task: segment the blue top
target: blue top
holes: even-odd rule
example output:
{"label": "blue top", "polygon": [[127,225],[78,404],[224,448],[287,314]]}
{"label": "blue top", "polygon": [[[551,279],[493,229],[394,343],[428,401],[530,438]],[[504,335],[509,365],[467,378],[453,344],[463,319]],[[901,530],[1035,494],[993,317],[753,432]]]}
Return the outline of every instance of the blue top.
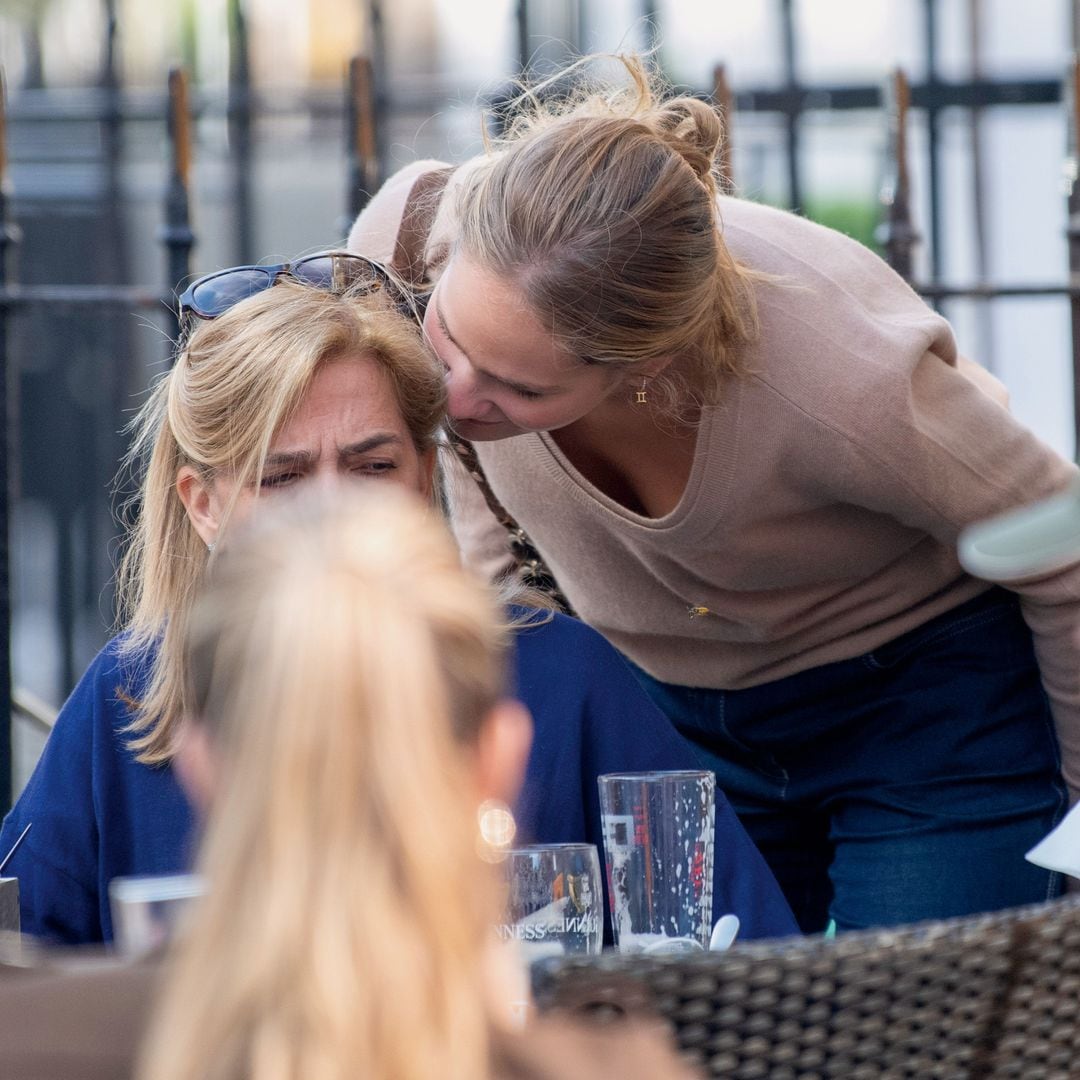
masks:
{"label": "blue top", "polygon": [[[31,779],[0,830],[0,853],[6,853],[27,823],[33,826],[4,872],[19,878],[23,932],[72,945],[113,939],[107,884],[116,876],[170,874],[188,870],[196,840],[194,813],[171,767],[141,765],[126,746],[131,713],[119,695],[138,698],[149,674],[149,657],[120,657],[115,637],[96,657],[64,705]],[[551,621],[525,626],[515,635],[514,673],[518,695],[532,713],[536,732],[516,815],[522,839],[540,842],[586,841],[603,850],[596,776],[604,772],[702,767],[695,748],[682,738],[646,694],[621,656],[595,630],[558,614]],[[734,911],[742,922],[740,938],[797,934],[797,926],[773,876],[722,794],[717,792],[714,915]]]}

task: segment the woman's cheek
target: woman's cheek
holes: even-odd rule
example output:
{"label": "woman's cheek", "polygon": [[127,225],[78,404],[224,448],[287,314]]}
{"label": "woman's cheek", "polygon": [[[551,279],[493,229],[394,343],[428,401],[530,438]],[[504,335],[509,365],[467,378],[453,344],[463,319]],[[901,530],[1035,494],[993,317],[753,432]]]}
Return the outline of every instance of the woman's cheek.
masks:
{"label": "woman's cheek", "polygon": [[551,408],[530,408],[519,403],[501,407],[501,411],[508,421],[519,428],[535,431],[544,431],[557,424],[558,420]]}

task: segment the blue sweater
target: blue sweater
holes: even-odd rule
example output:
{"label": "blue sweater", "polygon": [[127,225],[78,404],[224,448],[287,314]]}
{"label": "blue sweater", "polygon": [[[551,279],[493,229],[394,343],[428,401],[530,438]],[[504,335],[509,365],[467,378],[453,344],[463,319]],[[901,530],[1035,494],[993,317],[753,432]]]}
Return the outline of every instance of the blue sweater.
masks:
{"label": "blue sweater", "polygon": [[[22,931],[72,945],[113,939],[107,887],[112,877],[177,873],[189,868],[197,838],[193,811],[170,766],[149,767],[138,762],[126,745],[131,714],[117,692],[138,698],[149,673],[149,658],[120,657],[116,638],[97,655],[63,708],[30,781],[0,830],[0,854],[8,850],[28,822],[33,826],[6,869],[20,881]],[[524,627],[515,635],[514,672],[518,695],[535,718],[534,741],[516,814],[522,839],[540,842],[587,841],[603,850],[596,776],[604,772],[701,767],[695,748],[681,737],[649,699],[620,655],[597,633],[578,621],[557,615],[552,621]],[[773,876],[722,794],[717,792],[714,915],[734,911],[742,921],[741,938],[797,934],[797,926]]]}

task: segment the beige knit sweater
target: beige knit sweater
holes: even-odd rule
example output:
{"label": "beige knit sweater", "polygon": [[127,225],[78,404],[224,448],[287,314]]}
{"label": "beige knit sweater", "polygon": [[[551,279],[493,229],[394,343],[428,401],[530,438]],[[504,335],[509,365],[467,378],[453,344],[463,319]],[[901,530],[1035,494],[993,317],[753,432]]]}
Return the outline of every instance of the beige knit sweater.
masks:
{"label": "beige knit sweater", "polygon": [[[976,595],[988,586],[962,572],[954,552],[957,533],[967,524],[1062,489],[1077,470],[1009,415],[1002,386],[975,364],[959,358],[950,326],[864,245],[793,215],[739,199],[722,198],[720,206],[726,243],[741,263],[775,276],[756,288],[762,332],[746,358],[746,374],[728,379],[719,404],[703,411],[689,483],[675,510],[660,519],[645,518],[612,501],[580,475],[547,434],[531,434],[475,446],[492,488],[542,552],[576,611],[643,669],[666,682],[712,688],[744,688],[869,651]],[[1051,701],[1071,790],[1080,791],[1080,566],[1015,583]],[[508,564],[505,536],[466,477],[453,483],[453,523],[467,562],[490,573]],[[416,176],[438,163],[421,162],[392,177],[356,222],[348,240],[352,249],[389,260],[406,196]],[[441,255],[453,240],[452,198],[445,196],[429,249]],[[708,608],[709,615],[689,618],[689,608]]]}

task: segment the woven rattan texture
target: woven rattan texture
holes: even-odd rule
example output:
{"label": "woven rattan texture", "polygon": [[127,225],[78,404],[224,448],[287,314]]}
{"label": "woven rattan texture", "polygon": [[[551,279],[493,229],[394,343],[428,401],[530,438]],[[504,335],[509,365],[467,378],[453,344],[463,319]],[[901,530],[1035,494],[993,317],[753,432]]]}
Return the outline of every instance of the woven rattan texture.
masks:
{"label": "woven rattan texture", "polygon": [[727,953],[648,957],[609,953],[541,965],[533,980],[538,1006],[589,1014],[598,1022],[618,1022],[626,1013],[658,1013],[672,1025],[682,1053],[709,1076],[779,1080],[843,1078],[847,1080],[1009,1078],[1053,1080],[1080,1076],[1080,897],[986,916],[924,923],[898,929],[848,933],[833,941],[811,938],[736,946]]}

